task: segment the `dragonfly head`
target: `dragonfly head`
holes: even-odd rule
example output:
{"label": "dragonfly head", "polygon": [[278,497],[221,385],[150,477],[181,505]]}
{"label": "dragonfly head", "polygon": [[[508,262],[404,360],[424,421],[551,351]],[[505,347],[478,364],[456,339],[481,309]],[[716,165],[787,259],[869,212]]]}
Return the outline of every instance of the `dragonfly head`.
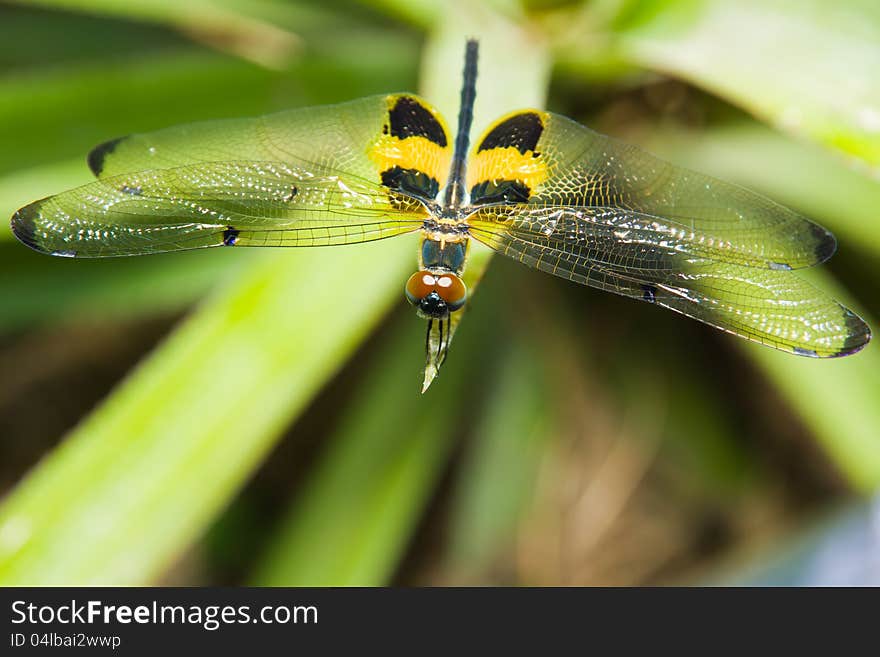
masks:
{"label": "dragonfly head", "polygon": [[412,275],[407,282],[405,292],[408,301],[418,309],[420,315],[430,319],[443,319],[451,313],[463,307],[467,297],[467,288],[459,276],[448,272],[434,273],[423,270]]}

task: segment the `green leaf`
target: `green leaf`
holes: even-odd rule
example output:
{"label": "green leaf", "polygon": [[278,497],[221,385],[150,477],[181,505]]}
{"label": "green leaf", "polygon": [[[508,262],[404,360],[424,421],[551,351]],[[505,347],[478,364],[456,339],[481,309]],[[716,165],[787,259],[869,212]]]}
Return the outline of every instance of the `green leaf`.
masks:
{"label": "green leaf", "polygon": [[[396,19],[408,22],[423,29],[428,30],[441,21],[444,10],[443,3],[437,0],[358,0],[359,3],[369,7],[376,11],[380,11]],[[459,9],[455,6],[454,10]]]}
{"label": "green leaf", "polygon": [[162,49],[179,49],[188,45],[184,37],[160,26],[64,12],[50,11],[36,7],[14,6],[3,3],[3,37],[0,41],[0,70],[18,75],[27,70],[35,71],[48,66],[60,66],[70,67],[73,63],[98,60],[110,61],[146,51],[157,52]]}
{"label": "green leaf", "polygon": [[281,68],[300,46],[299,39],[293,34],[267,21],[253,17],[246,11],[247,3],[215,2],[208,0],[189,0],[183,3],[172,0],[128,0],[123,3],[113,0],[30,0],[21,4],[151,22],[171,26],[199,41],[270,68]]}
{"label": "green leaf", "polygon": [[252,260],[253,253],[243,253],[231,259],[229,253],[215,251],[198,254],[170,254],[147,259],[108,259],[72,262],[35,253],[16,243],[0,246],[0,276],[6,288],[3,298],[3,311],[0,315],[0,333],[35,325],[100,321],[176,312],[197,300],[219,285],[231,284]]}
{"label": "green leaf", "polygon": [[872,0],[854,0],[845,3],[814,0],[647,0],[629,3],[614,28],[618,33],[620,50],[642,67],[682,77],[744,108],[759,117],[797,135],[803,135],[845,153],[880,176],[880,85],[876,84],[880,61],[880,4]]}
{"label": "green leaf", "polygon": [[[368,56],[351,63],[322,57],[292,66],[285,74],[269,72],[252,65],[218,55],[180,51],[134,57],[0,79],[0,172],[36,180],[37,169],[30,173],[24,170],[41,166],[55,167],[60,160],[79,159],[86,176],[85,155],[97,143],[134,132],[143,132],[179,123],[216,118],[255,115],[299,105],[337,102],[362,95],[403,90],[414,66],[402,56],[407,50],[403,41],[390,38]],[[46,186],[41,195],[62,190]],[[58,164],[59,170],[67,171],[65,164]]]}
{"label": "green leaf", "polygon": [[513,542],[524,509],[531,499],[543,453],[557,436],[555,428],[555,401],[552,397],[552,389],[542,377],[540,364],[536,362],[533,348],[523,343],[521,338],[516,340],[505,355],[504,364],[489,387],[482,418],[476,425],[472,441],[457,472],[455,495],[452,505],[448,565],[457,580],[472,581],[489,571],[496,556]]}
{"label": "green leaf", "polygon": [[[350,249],[321,249],[274,253],[262,258],[236,283],[218,291],[50,455],[21,482],[0,507],[0,581],[5,585],[54,585],[145,584],[154,580],[205,528],[258,465],[286,425],[345,360],[399,295],[399,286],[412,265],[414,242],[400,238]],[[349,293],[353,275],[370,270],[370,284]]]}
{"label": "green leaf", "polygon": [[360,381],[363,391],[341,416],[341,426],[328,441],[328,447],[298,492],[253,580],[257,586],[371,586],[388,584],[415,530],[454,445],[460,401],[474,391],[480,378],[470,371],[468,353],[473,352],[474,339],[461,342],[462,352],[454,354],[431,395],[421,398],[416,384],[417,361],[413,359],[420,334],[411,315],[400,319],[407,324],[383,339],[382,350],[366,359],[371,371]]}

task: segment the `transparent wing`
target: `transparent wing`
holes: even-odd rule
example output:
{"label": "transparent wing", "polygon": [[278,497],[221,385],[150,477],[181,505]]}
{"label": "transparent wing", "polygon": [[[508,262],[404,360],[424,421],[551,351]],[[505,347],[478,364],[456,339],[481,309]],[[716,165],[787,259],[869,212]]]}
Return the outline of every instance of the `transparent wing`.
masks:
{"label": "transparent wing", "polygon": [[203,162],[241,161],[292,162],[324,171],[328,170],[376,182],[382,154],[375,146],[397,137],[396,145],[408,137],[430,135],[442,156],[443,143],[448,150],[447,130],[441,116],[425,101],[411,94],[393,94],[368,97],[340,104],[293,109],[259,117],[215,120],[175,126],[149,133],[131,135],[100,144],[87,157],[89,165],[96,177],[110,177],[129,172],[168,168]]}
{"label": "transparent wing", "polygon": [[870,329],[860,317],[790,272],[694,257],[670,247],[634,242],[611,231],[594,229],[597,225],[589,209],[545,208],[545,220],[538,221],[534,216],[515,207],[496,207],[483,210],[469,218],[470,234],[479,241],[530,266],[579,283],[663,306],[733,334],[798,355],[821,357],[843,356],[858,351],[871,339]]}
{"label": "transparent wing", "polygon": [[[651,249],[673,249],[685,254],[733,264],[783,270],[807,267],[827,260],[836,250],[835,238],[829,231],[769,199],[738,186],[674,166],[639,149],[590,130],[562,116],[533,110],[514,112],[495,123],[476,145],[469,174],[470,189],[489,204],[519,201],[546,212],[537,214],[535,220],[552,223],[554,208],[579,208],[598,212],[584,214],[584,221],[592,223],[591,231],[615,232],[621,241]],[[630,257],[635,249],[625,250]]]}
{"label": "transparent wing", "polygon": [[537,269],[581,283],[666,307],[736,335],[801,355],[829,358],[855,352],[869,342],[870,331],[862,319],[787,270],[813,265],[829,258],[837,246],[830,232],[792,211],[748,190],[668,164],[638,149],[592,131],[564,117],[535,110],[514,112],[493,124],[476,144],[469,163],[468,186],[476,212],[467,219],[472,237]]}
{"label": "transparent wing", "polygon": [[147,254],[214,246],[314,246],[363,242],[389,237],[418,229],[422,225],[416,202],[360,180],[354,182],[338,175],[296,167],[283,163],[221,162],[129,173],[103,179],[27,206],[16,213],[11,224],[17,237],[32,248],[56,255],[95,257]]}
{"label": "transparent wing", "polygon": [[384,238],[418,229],[425,213],[417,199],[422,189],[441,184],[449,149],[445,125],[433,109],[414,95],[397,94],[363,99],[339,105],[293,110],[263,117],[196,123],[114,140],[94,148],[87,160],[98,181],[28,205],[13,216],[12,228],[18,238],[35,249],[52,254],[85,257],[134,255],[221,245],[286,246],[345,244]]}

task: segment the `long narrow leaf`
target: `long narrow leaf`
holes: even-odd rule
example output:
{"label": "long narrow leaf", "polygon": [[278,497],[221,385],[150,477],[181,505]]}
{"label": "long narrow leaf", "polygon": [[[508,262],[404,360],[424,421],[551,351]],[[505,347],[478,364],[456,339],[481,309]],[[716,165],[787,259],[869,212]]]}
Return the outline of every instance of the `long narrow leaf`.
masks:
{"label": "long narrow leaf", "polygon": [[274,586],[371,586],[388,584],[413,534],[455,442],[459,401],[473,391],[480,375],[470,371],[466,355],[473,352],[473,339],[461,342],[462,353],[455,353],[444,371],[442,381],[427,397],[420,397],[416,382],[417,363],[412,345],[420,340],[413,324],[386,337],[381,351],[370,358],[371,374],[362,380],[363,391],[345,411],[340,429],[329,439],[329,446],[298,493],[254,579],[254,584]]}
{"label": "long narrow leaf", "polygon": [[743,107],[762,118],[796,134],[804,135],[858,159],[876,174],[880,171],[880,86],[876,83],[880,60],[880,4],[871,0],[853,0],[845,3],[816,0],[650,0],[629,4],[617,26],[620,50],[643,67],[683,77]]}
{"label": "long narrow leaf", "polygon": [[[4,585],[87,584],[143,584],[154,580],[205,528],[255,468],[287,424],[353,350],[399,294],[400,281],[411,267],[413,243],[400,238],[350,249],[321,249],[270,254],[234,285],[220,291],[192,317],[15,489],[0,509],[0,580]],[[351,289],[353,276],[370,270],[369,284]]]}
{"label": "long narrow leaf", "polygon": [[450,533],[452,538],[449,548],[449,568],[459,577],[477,578],[482,573],[490,572],[492,561],[503,548],[513,542],[520,517],[531,498],[543,452],[555,439],[555,405],[550,387],[541,378],[541,368],[535,359],[534,350],[522,344],[521,338],[513,344],[497,377],[490,387],[484,415],[475,429],[473,442],[469,447],[457,477],[458,484],[453,505]]}
{"label": "long narrow leaf", "polygon": [[145,21],[149,21],[172,26],[200,41],[268,67],[281,68],[289,57],[296,51],[300,44],[297,36],[269,22],[253,17],[230,3],[222,3],[209,0],[193,0],[183,3],[172,0],[129,0],[123,3],[116,0],[18,0],[23,4]]}

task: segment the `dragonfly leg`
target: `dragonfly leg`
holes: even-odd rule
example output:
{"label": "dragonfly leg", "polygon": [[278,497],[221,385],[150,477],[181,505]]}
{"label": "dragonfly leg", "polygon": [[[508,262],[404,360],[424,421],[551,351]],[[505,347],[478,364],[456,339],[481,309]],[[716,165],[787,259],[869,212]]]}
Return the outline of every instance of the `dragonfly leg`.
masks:
{"label": "dragonfly leg", "polygon": [[[448,354],[449,346],[449,341],[451,337],[451,315],[447,315],[446,319],[447,323],[446,336],[446,341],[445,345],[441,345],[442,347],[442,356],[438,353],[439,361],[437,365],[438,369],[444,364]],[[441,334],[442,336],[442,329]]]}
{"label": "dragonfly leg", "polygon": [[426,361],[430,364],[431,354],[430,345],[430,341],[433,324],[433,319],[429,319],[428,321],[425,342],[425,347]]}

